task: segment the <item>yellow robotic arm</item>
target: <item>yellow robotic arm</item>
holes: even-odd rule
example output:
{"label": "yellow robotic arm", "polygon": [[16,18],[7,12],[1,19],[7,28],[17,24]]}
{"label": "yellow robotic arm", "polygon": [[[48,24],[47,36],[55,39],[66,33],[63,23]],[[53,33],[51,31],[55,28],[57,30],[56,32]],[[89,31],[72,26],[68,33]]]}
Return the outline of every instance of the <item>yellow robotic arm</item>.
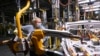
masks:
{"label": "yellow robotic arm", "polygon": [[[26,41],[24,37],[23,39],[23,33],[22,35],[21,27],[20,20],[22,13],[26,13],[24,12],[29,8],[30,4],[30,0],[27,0],[27,3],[25,7],[20,10],[19,11],[16,15],[16,25],[17,27],[14,32],[17,36],[18,34],[18,39],[21,41],[11,41],[9,45],[9,47],[14,54],[17,55],[19,53],[23,53],[21,54],[26,55],[29,49],[29,47],[27,41]],[[17,32],[17,30],[18,30],[18,31]]]}
{"label": "yellow robotic arm", "polygon": [[16,15],[16,21],[18,32],[18,36],[21,40],[22,39],[22,35],[20,22],[21,14],[25,12],[25,10],[27,10],[29,8],[30,4],[30,0],[27,0],[27,3],[25,7],[19,11]]}
{"label": "yellow robotic arm", "polygon": [[76,38],[80,39],[80,36],[77,36],[65,31],[55,30],[47,29],[41,30],[43,29],[36,29],[32,32],[31,36],[32,46],[34,46],[35,53],[38,55],[41,55],[45,53],[45,51],[42,41],[41,41],[44,37],[45,36],[54,36],[59,37],[57,36],[64,38]]}

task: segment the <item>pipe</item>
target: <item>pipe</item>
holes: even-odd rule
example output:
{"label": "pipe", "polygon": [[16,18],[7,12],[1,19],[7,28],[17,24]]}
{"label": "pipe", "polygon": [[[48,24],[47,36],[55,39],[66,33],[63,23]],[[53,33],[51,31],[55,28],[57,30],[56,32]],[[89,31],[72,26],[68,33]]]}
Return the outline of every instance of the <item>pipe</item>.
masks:
{"label": "pipe", "polygon": [[18,36],[21,40],[22,38],[21,26],[20,23],[21,25],[20,20],[22,13],[23,13],[29,8],[30,4],[30,0],[27,0],[27,2],[26,6],[19,11],[16,15],[16,24],[18,32]]}
{"label": "pipe", "polygon": [[60,0],[60,5],[64,7],[68,6],[69,5],[70,5],[71,0],[68,0],[68,3],[63,4]]}

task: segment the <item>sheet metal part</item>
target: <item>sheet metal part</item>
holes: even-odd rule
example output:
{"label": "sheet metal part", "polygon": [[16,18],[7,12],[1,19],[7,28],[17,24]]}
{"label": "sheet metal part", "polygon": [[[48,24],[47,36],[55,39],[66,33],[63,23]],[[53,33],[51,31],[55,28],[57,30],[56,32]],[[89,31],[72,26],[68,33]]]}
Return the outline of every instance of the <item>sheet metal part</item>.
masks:
{"label": "sheet metal part", "polygon": [[67,31],[54,30],[48,29],[44,29],[43,31],[46,36],[52,36],[64,38],[76,38],[81,39],[81,36],[77,35],[73,35],[73,34]]}

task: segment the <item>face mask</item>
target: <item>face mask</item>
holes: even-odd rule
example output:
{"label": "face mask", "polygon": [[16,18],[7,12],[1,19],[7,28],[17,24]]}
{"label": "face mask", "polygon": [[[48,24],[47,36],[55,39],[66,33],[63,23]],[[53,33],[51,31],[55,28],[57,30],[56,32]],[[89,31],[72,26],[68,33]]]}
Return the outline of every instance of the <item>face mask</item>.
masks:
{"label": "face mask", "polygon": [[42,23],[37,23],[37,28],[40,28]]}

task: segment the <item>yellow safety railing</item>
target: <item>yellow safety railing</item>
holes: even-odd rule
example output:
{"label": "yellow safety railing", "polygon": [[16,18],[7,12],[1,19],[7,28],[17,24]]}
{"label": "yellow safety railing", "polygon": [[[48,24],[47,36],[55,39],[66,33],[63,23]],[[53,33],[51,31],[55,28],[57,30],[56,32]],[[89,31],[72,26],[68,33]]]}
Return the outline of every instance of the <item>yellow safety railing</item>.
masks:
{"label": "yellow safety railing", "polygon": [[30,0],[27,0],[27,2],[26,6],[19,11],[16,15],[16,24],[18,32],[18,36],[21,40],[22,39],[22,35],[21,26],[20,20],[22,13],[23,13],[29,8],[30,4]]}

